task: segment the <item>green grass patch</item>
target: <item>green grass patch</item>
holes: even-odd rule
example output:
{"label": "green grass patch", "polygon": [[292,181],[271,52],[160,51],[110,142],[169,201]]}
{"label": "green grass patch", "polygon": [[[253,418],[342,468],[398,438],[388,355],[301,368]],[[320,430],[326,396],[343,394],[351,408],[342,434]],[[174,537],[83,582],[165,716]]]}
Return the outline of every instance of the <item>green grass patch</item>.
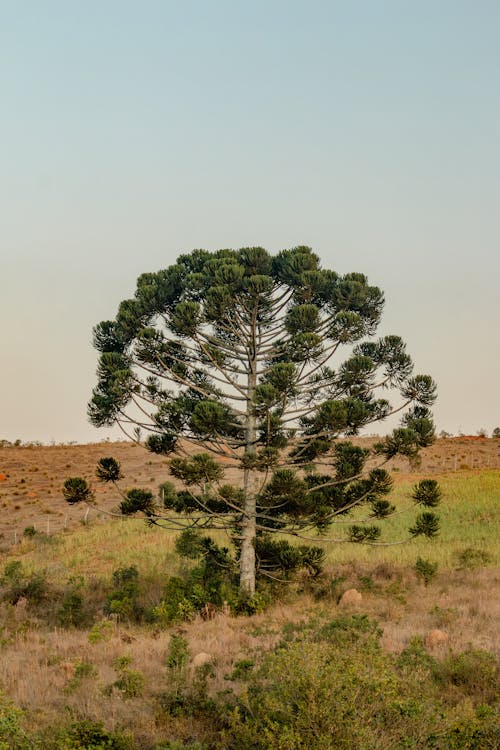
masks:
{"label": "green grass patch", "polygon": [[[388,563],[403,567],[413,566],[418,557],[438,563],[440,570],[460,567],[459,556],[469,549],[482,551],[485,565],[498,566],[500,562],[500,502],[500,471],[485,471],[480,473],[454,474],[439,478],[444,497],[437,511],[440,518],[440,535],[431,541],[421,536],[410,541],[408,531],[419,508],[415,508],[410,496],[415,480],[397,484],[391,498],[398,509],[408,508],[408,512],[404,512],[379,522],[382,530],[381,541],[390,543],[407,538],[407,543],[393,546],[370,545],[321,541],[321,537],[312,538],[313,543],[317,541],[325,548],[327,565],[357,561],[368,564]],[[143,519],[133,518],[85,526],[77,531],[57,537],[57,543],[47,546],[30,539],[5,558],[22,560],[27,571],[45,569],[53,582],[65,581],[69,575],[108,577],[120,566],[138,565],[143,575],[175,575],[181,564],[175,550],[176,533],[147,526]],[[325,539],[346,537],[349,525],[366,516],[368,510],[363,510],[344,518],[327,532]],[[213,537],[220,543],[228,544],[227,537],[220,532]]]}
{"label": "green grass patch", "polygon": [[[496,566],[500,565],[500,471],[486,471],[479,473],[442,476],[439,481],[443,494],[442,500],[436,511],[440,518],[440,534],[435,540],[419,537],[401,545],[389,546],[343,544],[324,542],[327,564],[347,563],[355,560],[369,564],[389,563],[404,567],[413,566],[418,557],[438,563],[440,569],[459,568],[459,557],[466,549],[477,549],[485,553],[485,565]],[[410,495],[416,481],[398,484],[390,498],[399,510],[407,507],[408,511],[379,522],[382,531],[381,542],[396,542],[402,539],[408,539],[408,530],[416,513],[421,511],[411,502]],[[334,525],[325,536],[326,538],[347,536],[347,528],[358,518],[364,518],[368,514],[362,510],[344,519],[345,523]]]}

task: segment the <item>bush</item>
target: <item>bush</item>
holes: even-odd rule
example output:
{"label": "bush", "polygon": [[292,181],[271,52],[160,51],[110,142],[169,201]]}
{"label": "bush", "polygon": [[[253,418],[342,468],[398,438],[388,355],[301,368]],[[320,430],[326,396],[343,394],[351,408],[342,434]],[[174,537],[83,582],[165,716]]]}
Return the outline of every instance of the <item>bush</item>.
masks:
{"label": "bush", "polygon": [[57,624],[63,627],[81,627],[85,625],[88,618],[84,606],[84,599],[81,590],[83,586],[83,577],[75,578],[71,577],[68,581],[65,589],[62,595],[61,602],[57,614]]}
{"label": "bush", "polygon": [[138,671],[130,669],[131,658],[127,656],[115,658],[113,665],[117,675],[117,679],[111,684],[104,689],[105,694],[111,694],[115,688],[120,693],[124,699],[134,698],[142,696],[144,689],[144,676]]}
{"label": "bush", "polygon": [[161,694],[159,698],[161,707],[165,713],[171,716],[193,716],[210,715],[215,723],[218,718],[218,712],[215,702],[208,698],[208,679],[213,676],[213,665],[205,664],[196,668],[192,677],[188,669],[190,654],[187,642],[182,636],[172,635],[170,640],[167,658],[167,679],[168,689]]}
{"label": "bush", "polygon": [[31,604],[41,604],[47,593],[47,585],[45,572],[26,573],[20,561],[15,560],[8,562],[5,566],[3,575],[0,579],[0,593],[2,600],[14,605],[22,598],[26,598]]}
{"label": "bush", "polygon": [[155,606],[151,611],[150,615],[152,620],[162,625],[167,625],[177,621],[188,620],[192,619],[196,613],[196,608],[192,601],[188,598],[188,587],[186,581],[178,577],[170,577],[167,582],[163,598],[159,605]]}
{"label": "bush", "polygon": [[102,723],[85,720],[79,720],[74,722],[67,728],[58,733],[55,745],[47,745],[54,750],[134,750],[134,744],[129,736],[118,733],[109,731],[105,729]]}
{"label": "bush", "polygon": [[[246,676],[246,688],[242,684],[236,707],[231,711],[222,735],[222,747],[228,750],[331,750],[367,750],[384,747],[413,750],[493,750],[492,740],[499,728],[492,708],[472,706],[476,700],[494,701],[493,686],[492,657],[477,654],[461,655],[453,662],[440,665],[424,651],[421,642],[414,641],[398,658],[383,652],[379,645],[380,632],[376,624],[364,616],[344,616],[325,625],[315,624],[297,629],[293,637],[283,641],[277,649],[264,657],[260,665]],[[444,682],[461,684],[460,703],[455,706],[445,705],[441,699]],[[478,685],[472,678],[474,670],[489,687],[479,694]]]}
{"label": "bush", "polygon": [[113,581],[115,588],[108,596],[105,608],[106,614],[113,614],[118,616],[122,619],[138,622],[142,619],[143,609],[138,601],[139,593],[139,574],[136,566],[132,565],[133,566],[120,568],[113,572]]}
{"label": "bush", "polygon": [[345,618],[298,637],[265,658],[261,666],[250,679],[247,693],[230,719],[230,728],[224,735],[224,747],[239,750],[250,747],[260,750],[276,748],[276,737],[280,738],[280,750],[333,748],[343,750],[379,747],[382,735],[388,745],[421,730],[421,723],[432,711],[432,707],[419,697],[419,690],[404,689],[387,656],[379,649],[377,628],[368,618],[355,620]]}
{"label": "bush", "polygon": [[499,697],[500,677],[500,672],[498,664],[492,654],[481,650],[470,650],[457,654],[451,654],[441,662],[436,662],[433,669],[434,678],[440,686],[441,694],[455,702],[462,700],[466,697],[476,705],[493,703]]}
{"label": "bush", "polygon": [[36,739],[30,738],[23,728],[22,725],[24,715],[22,711],[14,706],[11,701],[7,699],[0,690],[0,750],[41,750],[41,746]]}
{"label": "bush", "polygon": [[480,707],[475,710],[466,702],[459,706],[456,714],[439,737],[432,737],[432,750],[498,750],[500,737],[500,721],[498,713],[489,707]]}
{"label": "bush", "polygon": [[491,556],[483,550],[470,547],[457,554],[458,568],[460,570],[475,570],[488,564],[491,560]]}
{"label": "bush", "polygon": [[185,744],[185,743],[181,741],[174,740],[172,741],[168,741],[164,743],[163,742],[155,746],[154,750],[204,750],[205,746],[201,743],[196,741],[192,743]]}
{"label": "bush", "polygon": [[94,677],[97,675],[97,670],[92,663],[80,660],[74,664],[75,669],[73,677],[69,681],[64,691],[69,694],[80,686],[83,679]]}
{"label": "bush", "polygon": [[102,620],[93,626],[88,635],[88,639],[91,644],[96,644],[101,642],[110,640],[114,632],[115,627],[113,623],[109,620]]}
{"label": "bush", "polygon": [[414,568],[416,574],[418,578],[422,580],[426,586],[436,577],[438,568],[438,563],[433,563],[418,556]]}

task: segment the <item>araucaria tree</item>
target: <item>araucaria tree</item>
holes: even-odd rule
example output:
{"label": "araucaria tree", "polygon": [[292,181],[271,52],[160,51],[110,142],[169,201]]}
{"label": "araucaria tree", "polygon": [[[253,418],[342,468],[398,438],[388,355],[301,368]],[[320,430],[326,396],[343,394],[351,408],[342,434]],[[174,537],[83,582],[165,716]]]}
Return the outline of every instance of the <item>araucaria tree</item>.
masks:
{"label": "araucaria tree", "polygon": [[[373,338],[382,312],[384,294],[360,273],[339,274],[321,268],[318,257],[307,247],[297,247],[272,256],[261,247],[209,252],[198,250],[182,256],[168,269],[139,276],[135,297],[121,302],[115,321],[102,321],[94,330],[94,345],[100,352],[98,382],[89,405],[90,421],[97,426],[118,424],[133,440],[146,433],[145,444],[150,451],[171,456],[169,471],[178,482],[162,484],[157,501],[150,492],[134,489],[122,496],[121,513],[143,512],[150,522],[170,528],[189,528],[184,543],[198,539],[192,529],[228,529],[234,546],[241,591],[252,596],[257,574],[280,578],[301,567],[319,571],[323,552],[306,542],[322,536],[329,539],[331,525],[341,520],[347,530],[338,540],[381,545],[379,521],[397,512],[387,498],[393,482],[383,465],[398,453],[416,461],[420,448],[433,442],[434,430],[429,409],[435,398],[435,384],[429,375],[414,375],[412,363],[399,336]],[[426,479],[414,488],[413,501],[422,507],[409,529],[409,537],[437,534],[438,518],[429,510],[439,502],[437,483]],[[397,412],[403,413],[400,426],[369,450],[352,443],[348,438]],[[83,480],[70,479],[64,491],[69,503],[89,499],[90,488]],[[98,469],[99,480],[117,482],[121,470],[114,459],[101,459]],[[295,535],[293,545],[283,538],[284,533]],[[353,525],[346,527],[346,515],[353,513]]]}

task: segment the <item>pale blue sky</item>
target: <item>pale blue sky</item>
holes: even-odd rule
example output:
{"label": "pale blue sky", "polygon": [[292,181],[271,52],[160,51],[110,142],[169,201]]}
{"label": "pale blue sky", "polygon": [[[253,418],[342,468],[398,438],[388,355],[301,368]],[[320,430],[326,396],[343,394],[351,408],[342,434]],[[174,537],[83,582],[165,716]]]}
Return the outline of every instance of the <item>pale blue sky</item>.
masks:
{"label": "pale blue sky", "polygon": [[500,4],[495,0],[303,2],[213,2],[0,0],[0,250],[2,343],[0,405],[0,438],[49,441],[98,440],[109,434],[86,423],[86,404],[95,381],[96,354],[90,343],[93,324],[114,317],[119,301],[133,295],[137,275],[170,265],[181,251],[260,244],[273,252],[299,244],[312,245],[327,266],[342,272],[360,270],[385,291],[387,302],[382,331],[398,333],[405,339],[419,371],[433,374],[441,392],[435,411],[438,429],[473,433],[500,425],[500,293]]}

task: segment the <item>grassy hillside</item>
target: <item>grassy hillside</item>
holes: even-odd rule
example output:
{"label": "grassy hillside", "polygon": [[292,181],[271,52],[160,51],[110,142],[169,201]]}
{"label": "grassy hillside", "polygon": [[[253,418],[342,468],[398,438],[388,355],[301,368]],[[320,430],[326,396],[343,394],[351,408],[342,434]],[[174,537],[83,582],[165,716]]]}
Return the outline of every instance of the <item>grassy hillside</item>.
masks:
{"label": "grassy hillside", "polygon": [[[406,544],[369,547],[323,541],[327,554],[325,571],[316,581],[305,578],[264,591],[261,610],[252,615],[233,617],[224,607],[201,615],[187,610],[185,619],[166,620],[158,614],[167,596],[166,581],[173,576],[183,578],[194,563],[181,560],[175,552],[173,534],[145,526],[143,519],[106,520],[93,510],[84,525],[80,508],[66,525],[61,504],[59,530],[41,525],[34,536],[19,535],[17,544],[5,544],[0,557],[0,690],[26,713],[24,724],[6,698],[0,697],[0,749],[34,750],[38,732],[43,750],[104,747],[119,750],[225,750],[252,747],[270,750],[397,748],[485,750],[498,747],[498,673],[494,658],[500,656],[499,542],[500,470],[491,468],[436,471],[432,467],[449,463],[442,451],[426,457],[428,472],[438,477],[443,491],[440,538],[431,541],[420,538]],[[27,524],[30,512],[57,495],[31,498],[21,479],[48,472],[54,484],[68,474],[90,474],[94,459],[103,454],[102,446],[46,448],[3,449],[1,457],[13,449],[2,488],[6,529]],[[157,483],[166,473],[163,458],[147,465],[141,450],[121,444],[122,461],[139,474],[129,481]],[[396,500],[403,506],[420,474],[393,467]],[[405,535],[410,520],[405,512],[384,523],[384,541],[395,542]],[[438,568],[426,586],[414,567],[418,558]],[[363,733],[345,718],[354,709],[364,716]],[[342,594],[355,587],[362,598],[346,605]],[[52,464],[43,471],[41,458],[54,449]],[[103,493],[104,505],[111,508],[116,499]],[[488,441],[490,464],[498,443]],[[87,722],[104,723],[99,742],[97,726]],[[114,596],[121,607],[109,611]],[[329,673],[327,664],[344,665]],[[129,569],[136,568],[136,577],[127,579]],[[74,457],[86,455],[80,468]],[[18,465],[29,454],[31,463]]]}
{"label": "grassy hillside", "polygon": [[[460,555],[469,548],[476,548],[484,553],[483,563],[489,566],[499,566],[500,559],[500,470],[479,472],[463,471],[439,477],[443,498],[439,511],[441,529],[439,539],[431,540],[421,537],[403,544],[389,546],[394,542],[408,538],[407,530],[411,520],[412,503],[409,498],[415,481],[406,479],[396,484],[393,497],[396,506],[409,510],[383,522],[383,540],[390,545],[364,546],[327,541],[332,537],[345,537],[344,528],[356,519],[356,515],[349,516],[345,524],[339,523],[322,538],[314,537],[315,541],[323,546],[327,553],[327,567],[333,570],[335,566],[353,561],[369,565],[384,563],[410,567],[418,556],[437,562],[441,568],[453,568],[459,565]],[[43,529],[35,538],[21,537],[19,545],[3,555],[3,559],[22,559],[30,569],[46,567],[56,579],[72,574],[101,576],[108,575],[119,565],[138,564],[147,573],[175,571],[179,564],[174,551],[174,534],[159,529],[147,527],[142,518],[108,519],[102,524],[94,513],[86,524],[80,523],[74,530],[47,537]]]}

